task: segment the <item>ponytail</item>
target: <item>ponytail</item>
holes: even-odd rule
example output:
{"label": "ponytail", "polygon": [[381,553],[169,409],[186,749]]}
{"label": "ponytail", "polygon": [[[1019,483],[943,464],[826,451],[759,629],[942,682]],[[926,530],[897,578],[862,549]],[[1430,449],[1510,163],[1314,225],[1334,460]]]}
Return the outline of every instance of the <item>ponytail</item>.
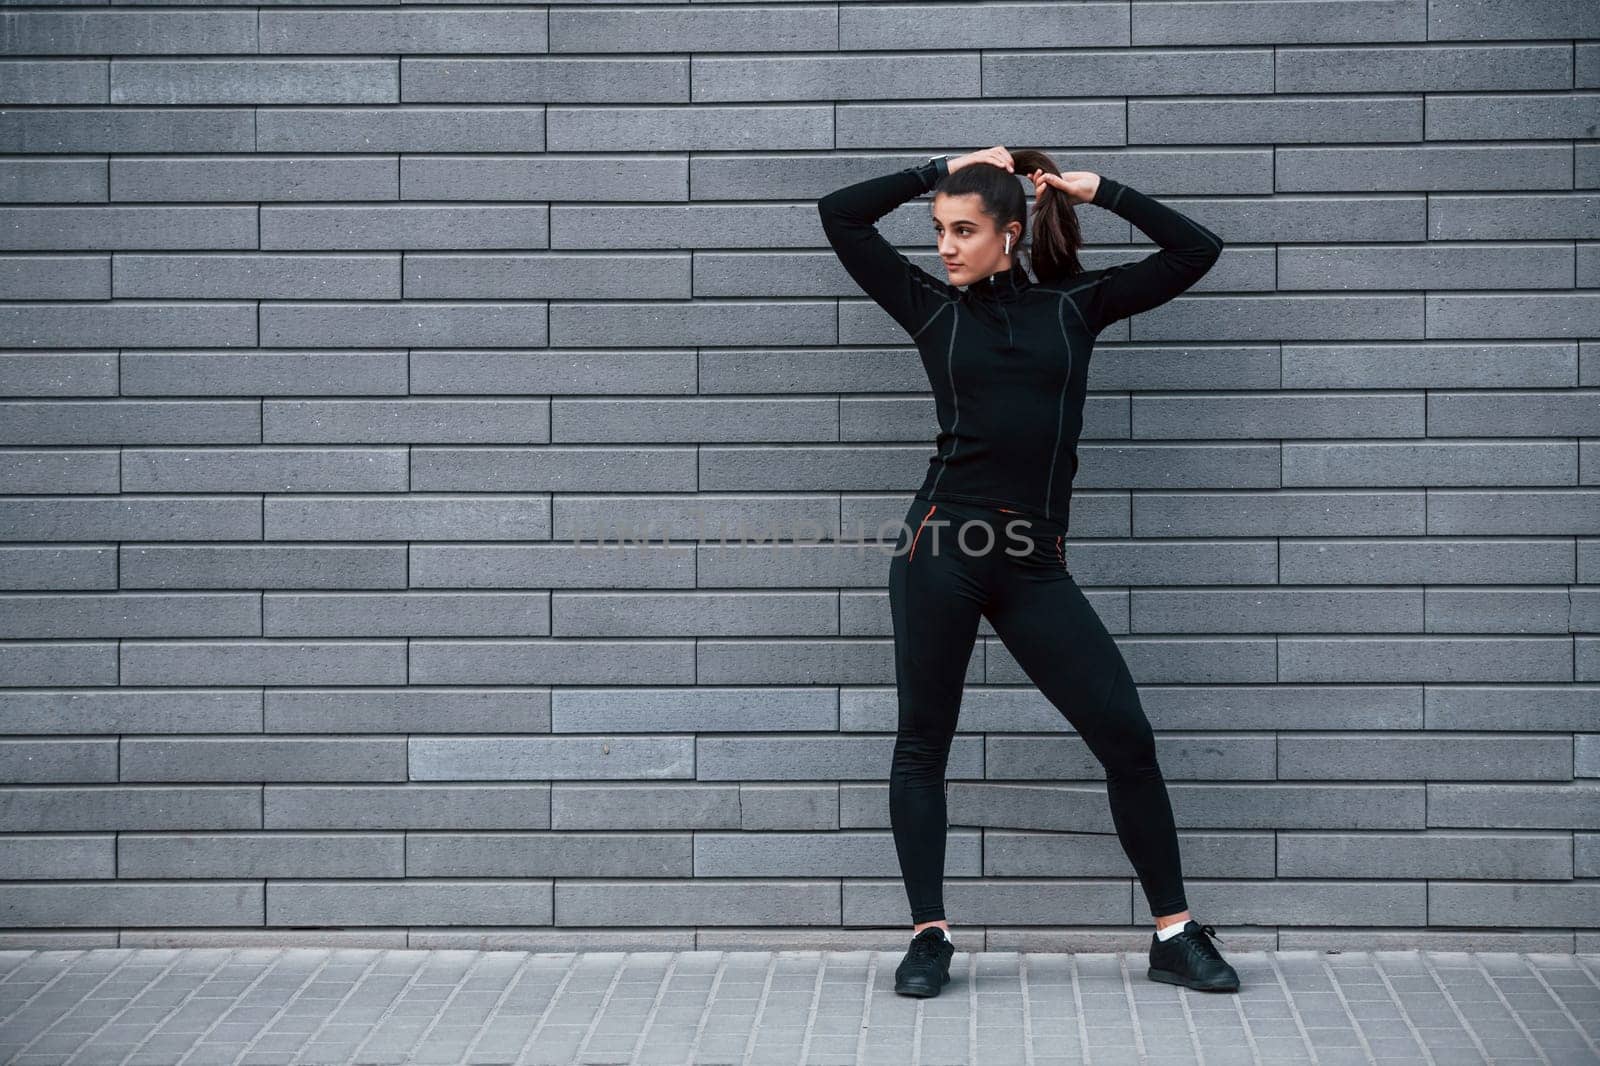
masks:
{"label": "ponytail", "polygon": [[[1082,242],[1080,226],[1073,205],[1062,192],[1051,188],[1035,200],[1029,263],[1032,273],[1042,283],[1058,282],[1082,271],[1077,251]],[[1061,171],[1052,158],[1042,151],[1026,149],[1012,152],[1015,174],[1025,176],[1036,170],[1060,176]]]}

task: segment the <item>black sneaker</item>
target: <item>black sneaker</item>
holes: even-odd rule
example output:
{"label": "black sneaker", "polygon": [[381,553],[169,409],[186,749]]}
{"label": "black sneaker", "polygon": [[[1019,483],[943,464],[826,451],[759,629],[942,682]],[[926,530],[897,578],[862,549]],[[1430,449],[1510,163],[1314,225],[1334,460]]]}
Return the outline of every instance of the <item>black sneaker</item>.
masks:
{"label": "black sneaker", "polygon": [[937,996],[950,979],[949,968],[955,949],[940,926],[930,926],[915,935],[904,958],[895,971],[895,992],[905,995],[921,997]]}
{"label": "black sneaker", "polygon": [[1150,953],[1150,965],[1146,975],[1152,980],[1181,985],[1202,991],[1235,992],[1239,987],[1238,975],[1231,965],[1225,961],[1211,941],[1216,932],[1215,928],[1189,919],[1185,923],[1182,931],[1164,942],[1153,932]]}

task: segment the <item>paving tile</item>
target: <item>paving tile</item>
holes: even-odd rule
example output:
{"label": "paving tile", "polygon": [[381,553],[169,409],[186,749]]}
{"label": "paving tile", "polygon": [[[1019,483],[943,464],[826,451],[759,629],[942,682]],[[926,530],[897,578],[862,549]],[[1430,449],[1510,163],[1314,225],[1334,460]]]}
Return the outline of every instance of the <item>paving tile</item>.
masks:
{"label": "paving tile", "polygon": [[944,994],[928,1001],[899,997],[891,990],[896,955],[872,951],[739,951],[537,953],[252,947],[5,952],[0,968],[0,1061],[8,1064],[294,1066],[333,1064],[705,1064],[1103,1066],[1118,1064],[1427,1064],[1431,1066],[1600,1065],[1600,956],[1406,951],[1229,953],[1243,983],[1237,995],[1204,994],[1147,981],[1139,958],[1111,953],[957,953]]}

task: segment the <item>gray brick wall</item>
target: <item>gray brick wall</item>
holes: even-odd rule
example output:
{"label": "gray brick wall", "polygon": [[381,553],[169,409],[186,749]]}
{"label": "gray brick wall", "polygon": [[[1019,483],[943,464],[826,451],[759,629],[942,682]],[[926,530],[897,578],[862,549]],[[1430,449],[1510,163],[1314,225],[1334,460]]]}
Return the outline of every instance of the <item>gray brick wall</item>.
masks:
{"label": "gray brick wall", "polygon": [[[294,941],[561,948],[848,944],[908,924],[885,804],[895,702],[884,551],[854,540],[900,518],[931,451],[933,408],[915,352],[826,249],[814,201],[837,185],[927,157],[997,144],[1040,148],[1169,200],[1225,237],[1227,253],[1194,292],[1104,333],[1091,379],[1070,559],[1139,681],[1174,797],[1193,908],[1240,944],[1600,950],[1600,7],[1585,0],[1131,3],[536,6],[11,7],[0,18],[0,946]],[[951,767],[947,897],[953,924],[997,947],[1143,944],[1150,915],[1112,830],[1100,767],[983,624]],[[1149,241],[1110,213],[1082,207],[1088,267],[1145,255]],[[924,203],[885,219],[890,239],[932,267]],[[616,522],[654,523],[647,544],[599,544]],[[716,526],[742,522],[784,536],[722,540]]]}

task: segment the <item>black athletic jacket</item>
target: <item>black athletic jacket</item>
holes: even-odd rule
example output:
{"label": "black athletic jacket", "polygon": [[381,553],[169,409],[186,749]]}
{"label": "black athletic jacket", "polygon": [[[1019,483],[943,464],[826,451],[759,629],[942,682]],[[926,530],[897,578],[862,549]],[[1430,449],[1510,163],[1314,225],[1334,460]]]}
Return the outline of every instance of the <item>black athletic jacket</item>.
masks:
{"label": "black athletic jacket", "polygon": [[1141,260],[1083,272],[1049,286],[1032,281],[1019,264],[960,289],[916,267],[883,238],[873,224],[895,207],[929,190],[949,168],[942,158],[846,186],[824,196],[817,204],[827,239],[851,277],[908,332],[917,345],[933,391],[939,428],[935,451],[917,496],[929,501],[951,500],[1024,512],[1043,532],[1066,532],[1090,356],[1096,336],[1110,323],[1162,304],[1188,289],[1212,267],[1224,244],[1213,232],[1158,201],[1103,174],[1092,202],[1129,220],[1162,247]]}

